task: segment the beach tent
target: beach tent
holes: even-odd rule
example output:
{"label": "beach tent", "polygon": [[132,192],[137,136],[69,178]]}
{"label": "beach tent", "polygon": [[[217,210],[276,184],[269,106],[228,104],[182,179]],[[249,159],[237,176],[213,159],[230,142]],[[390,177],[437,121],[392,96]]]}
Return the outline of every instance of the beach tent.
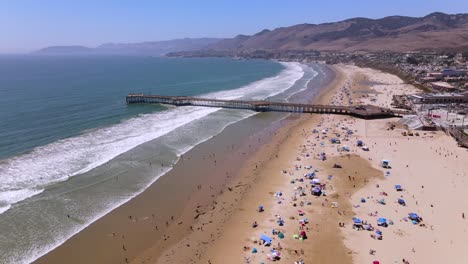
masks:
{"label": "beach tent", "polygon": [[283,239],[285,237],[283,233],[281,232],[278,233],[278,238]]}
{"label": "beach tent", "polygon": [[398,198],[398,204],[405,206],[406,204],[405,200],[400,198]]}
{"label": "beach tent", "polygon": [[409,219],[413,220],[414,221],[418,222],[422,221],[422,219],[418,214],[414,213],[409,213],[408,215]]}
{"label": "beach tent", "polygon": [[312,194],[315,195],[320,196],[321,192],[321,188],[317,186],[315,186],[312,190]]}
{"label": "beach tent", "polygon": [[359,140],[357,142],[357,146],[363,146],[363,141]]}
{"label": "beach tent", "polygon": [[352,218],[353,222],[353,228],[357,228],[355,229],[359,230],[363,228],[362,221],[358,218]]}
{"label": "beach tent", "polygon": [[382,226],[386,227],[388,226],[387,219],[383,218],[378,218],[377,220],[377,224],[378,226]]}
{"label": "beach tent", "polygon": [[336,138],[332,138],[331,137],[330,142],[334,144],[335,143],[337,142]]}
{"label": "beach tent", "polygon": [[260,237],[260,240],[262,240],[266,242],[264,243],[270,245],[272,243],[272,239],[267,236],[262,234]]}
{"label": "beach tent", "polygon": [[320,184],[320,179],[316,178],[315,178],[313,179],[312,179],[311,183],[314,184]]}
{"label": "beach tent", "polygon": [[389,166],[389,160],[384,159],[382,160],[381,161],[380,165],[384,168],[388,168]]}
{"label": "beach tent", "polygon": [[397,191],[402,191],[402,186],[400,185],[395,185],[396,192]]}
{"label": "beach tent", "polygon": [[283,226],[284,224],[284,220],[280,219],[279,219],[276,221],[279,226]]}

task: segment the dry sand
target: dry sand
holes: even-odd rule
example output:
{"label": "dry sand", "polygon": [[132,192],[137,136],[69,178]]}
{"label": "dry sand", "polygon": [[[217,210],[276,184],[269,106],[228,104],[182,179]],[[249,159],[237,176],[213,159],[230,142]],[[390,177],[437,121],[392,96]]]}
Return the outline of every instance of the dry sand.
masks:
{"label": "dry sand", "polygon": [[[159,231],[159,236],[150,241],[150,247],[134,244],[136,248],[126,261],[133,263],[266,263],[270,250],[275,249],[281,253],[280,263],[291,263],[302,260],[306,263],[371,263],[377,259],[381,263],[402,263],[403,258],[411,263],[432,263],[437,262],[468,263],[468,253],[463,250],[468,245],[467,222],[461,215],[468,212],[468,200],[464,199],[467,187],[468,155],[466,150],[457,147],[455,141],[441,132],[419,132],[419,136],[403,136],[402,132],[408,130],[400,126],[391,126],[399,119],[365,120],[339,115],[302,115],[292,117],[263,145],[250,156],[247,145],[232,153],[227,148],[221,169],[205,168],[213,181],[229,167],[229,156],[248,157],[244,162],[234,162],[230,177],[223,176],[213,188],[205,186],[192,193],[184,210]],[[336,65],[336,79],[320,97],[315,99],[315,103],[354,104],[371,104],[390,107],[392,95],[415,92],[415,88],[403,83],[398,77],[374,70],[345,65]],[[122,219],[129,210],[142,214],[147,212],[148,206],[138,209],[134,203],[107,218],[127,222],[115,225],[124,228],[123,232],[134,235],[132,242],[155,235],[154,224],[138,228],[145,225]],[[382,241],[370,237],[376,232],[353,230],[351,217],[358,217],[384,232]],[[310,191],[311,183],[303,174],[314,172],[324,186],[326,196],[313,196]],[[307,218],[309,223],[304,226],[308,238],[304,240],[293,239],[293,235],[300,233],[299,219]],[[425,226],[415,225],[405,219],[411,211],[423,217]],[[257,244],[262,233],[274,239],[270,247]],[[95,236],[104,236],[111,229],[103,227],[105,220],[97,224]],[[383,216],[394,223],[386,227],[377,227],[376,220]],[[387,170],[378,166],[381,159],[390,159],[392,168]],[[109,235],[104,241],[122,247],[120,241]],[[125,263],[123,249],[115,248],[119,253],[116,263]],[[362,140],[371,150],[366,152],[357,146],[357,140]],[[272,228],[285,234],[283,239],[271,234]],[[401,193],[394,190],[394,184],[401,184],[404,189]],[[331,144],[331,137],[339,138],[342,144]],[[278,214],[284,219],[284,226],[277,225]],[[50,264],[67,258],[59,254]],[[396,202],[398,198],[406,199],[406,207]],[[326,152],[327,160],[321,161],[318,155]],[[382,197],[387,201],[385,205],[375,202]],[[264,206],[265,212],[257,212],[258,205]],[[345,144],[350,151],[340,151]],[[259,224],[256,228],[251,227],[254,220]],[[305,214],[299,217],[298,210],[302,210]],[[282,196],[274,197],[276,192],[281,192]],[[337,163],[343,168],[332,168]],[[251,138],[251,143],[261,139]],[[372,256],[369,249],[376,250]],[[368,215],[377,211],[377,216]],[[305,195],[300,195],[302,187]],[[258,253],[251,252],[254,247]]]}
{"label": "dry sand", "polygon": [[[244,192],[240,192],[227,216],[229,220],[216,228],[221,239],[206,240],[206,246],[196,255],[187,254],[182,245],[170,249],[156,263],[188,263],[190,259],[197,263],[266,263],[271,249],[281,252],[281,263],[291,263],[302,260],[306,263],[371,263],[376,260],[382,263],[403,263],[403,259],[411,263],[430,263],[449,260],[453,263],[466,263],[468,254],[463,249],[468,243],[466,232],[467,223],[462,217],[462,213],[468,211],[468,203],[463,199],[466,186],[465,176],[468,170],[468,156],[466,150],[457,147],[453,139],[440,132],[420,132],[420,136],[402,136],[403,128],[389,129],[398,119],[364,120],[343,116],[324,115],[301,118],[294,126],[279,131],[289,136],[272,139],[278,152],[261,163],[262,150],[250,162],[262,164],[258,169],[247,167],[240,171],[244,178],[255,175],[254,180]],[[390,107],[392,95],[417,92],[412,86],[405,84],[395,76],[373,70],[344,65],[340,65],[336,68],[343,73],[335,82],[336,90],[331,89],[320,99],[321,103],[332,102],[338,104],[371,104]],[[317,197],[310,195],[310,180],[299,181],[304,175],[318,168],[317,176],[326,186],[326,196]],[[353,230],[352,225],[354,216],[364,220],[383,232],[383,240],[378,240],[371,237],[374,232]],[[298,219],[307,218],[309,222],[305,227],[309,239],[302,241],[291,237],[300,232]],[[404,220],[410,212],[418,213],[424,220],[420,226]],[[267,247],[258,244],[261,233],[273,238],[272,246]],[[386,228],[376,226],[378,217],[384,217],[394,223]],[[392,167],[389,174],[379,165],[381,159],[389,159]],[[358,140],[362,140],[371,149],[367,152],[356,146]],[[331,144],[329,139],[336,136],[336,132],[340,134],[341,144]],[[284,240],[270,233],[273,228],[285,234]],[[325,161],[320,161],[317,155],[324,151],[329,158]],[[395,192],[394,184],[402,184],[404,192]],[[396,202],[399,197],[405,199],[407,206],[401,206]],[[280,227],[276,222],[279,214],[286,223]],[[349,152],[338,151],[344,144],[350,148]],[[257,205],[264,205],[265,211],[261,213],[257,212]],[[299,196],[298,186],[305,190],[305,196]],[[386,206],[375,201],[382,198],[386,199]],[[190,236],[185,239],[186,246],[193,241]],[[253,229],[252,222],[257,220],[258,226]],[[299,216],[297,210],[303,210],[305,215]],[[343,167],[338,169],[332,167],[336,163]],[[223,210],[218,210],[213,215],[223,214]],[[281,192],[283,196],[275,197],[275,192]],[[345,138],[346,131],[354,132]],[[333,208],[331,203],[335,201],[338,206]],[[361,203],[361,198],[365,198],[367,203]],[[257,249],[258,253],[252,253],[253,248]],[[370,217],[371,212],[379,212]],[[313,169],[306,169],[310,164]],[[345,223],[343,228],[338,223]]]}

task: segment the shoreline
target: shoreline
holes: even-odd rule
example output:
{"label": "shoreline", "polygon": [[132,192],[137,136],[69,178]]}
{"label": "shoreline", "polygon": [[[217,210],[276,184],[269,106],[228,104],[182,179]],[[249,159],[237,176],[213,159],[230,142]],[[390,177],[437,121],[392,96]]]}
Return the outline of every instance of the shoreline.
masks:
{"label": "shoreline", "polygon": [[[468,160],[468,152],[458,148],[452,139],[441,132],[421,132],[422,136],[410,138],[401,134],[410,130],[398,124],[398,118],[379,120],[363,120],[352,117],[332,115],[291,115],[256,133],[248,134],[242,145],[235,148],[223,142],[236,135],[243,124],[247,131],[254,121],[249,118],[226,128],[222,133],[190,150],[173,169],[174,173],[159,185],[155,183],[143,193],[96,222],[85,232],[78,234],[82,241],[100,241],[103,255],[91,253],[86,260],[104,263],[254,263],[265,261],[270,249],[281,250],[281,262],[291,263],[301,260],[310,264],[319,259],[324,263],[371,263],[376,260],[387,263],[404,259],[412,263],[429,262],[434,259],[435,252],[442,252],[436,258],[441,261],[449,259],[455,261],[466,258],[462,249],[468,242],[464,235],[468,225],[460,215],[468,211],[468,203],[463,199],[468,183],[464,180],[468,166],[462,160]],[[342,104],[366,103],[389,107],[393,94],[415,92],[414,88],[395,76],[371,69],[347,65],[332,66],[337,77],[312,100],[316,102]],[[75,235],[61,252],[52,251],[34,263],[85,262],[79,252],[84,249]],[[186,196],[178,198],[179,202],[186,201],[177,215],[165,212],[166,219],[158,222],[148,212],[148,208],[155,209],[155,193],[167,193],[158,197],[165,200],[159,206],[175,203],[169,196],[176,191]],[[327,196],[314,197],[298,195],[298,188],[309,189],[308,181],[300,181],[310,164],[316,170],[318,177],[325,186]],[[376,226],[377,217],[385,217],[393,222],[388,228],[377,227],[384,232],[383,241],[373,239],[369,232],[352,229],[351,217],[358,217]],[[217,161],[216,165],[202,167],[204,176],[196,182],[186,183],[180,175],[184,174],[183,164],[192,162],[192,166],[186,166],[185,173],[191,173],[196,164],[204,161],[208,146],[219,147],[205,158]],[[292,239],[292,235],[301,232],[296,224],[298,208],[305,212],[309,222],[305,227],[310,238],[304,241]],[[278,229],[286,235],[284,239],[274,238],[270,248],[257,245],[260,234],[271,236],[270,229]],[[403,219],[411,211],[424,216],[424,226],[414,226]],[[440,190],[438,177],[446,174],[449,185],[446,190]],[[379,165],[380,160],[389,158],[392,163],[392,170],[384,170]],[[355,146],[358,139],[363,141],[371,150],[366,152]],[[285,218],[286,224],[280,227],[274,222],[278,214]],[[398,183],[405,187],[404,193],[394,193],[392,189]],[[329,142],[335,134],[345,142],[337,145]],[[401,207],[394,201],[403,197],[407,202],[406,207]],[[112,233],[114,226],[124,229],[125,235]],[[328,158],[325,162],[318,159],[319,152],[326,152]],[[382,193],[386,193],[387,204],[382,205],[376,201],[382,198]],[[450,216],[453,226],[446,226],[444,214]],[[266,211],[260,214],[256,210],[261,203]],[[433,199],[433,193],[442,193],[444,197]],[[262,118],[270,114],[257,114],[252,119]],[[339,149],[346,144],[351,149],[347,152]],[[433,213],[435,207],[443,211],[443,215]],[[450,206],[455,199],[461,208]],[[282,192],[282,197],[273,197],[277,191]],[[332,168],[339,163],[343,169]],[[252,229],[253,220],[259,225]],[[258,253],[252,253],[254,246]]]}
{"label": "shoreline", "polygon": [[[212,199],[211,195],[223,189],[222,185],[229,179],[247,156],[253,153],[255,148],[268,140],[263,134],[260,143],[252,134],[252,124],[257,123],[256,127],[262,128],[260,132],[273,135],[274,130],[291,121],[291,117],[277,122],[266,129],[262,129],[279,115],[268,113],[262,113],[228,126],[225,130],[216,136],[198,145],[182,156],[180,160],[168,174],[163,176],[137,197],[141,196],[146,198],[134,198],[93,223],[56,248],[39,258],[33,263],[49,263],[59,262],[65,258],[79,262],[87,260],[78,252],[87,252],[86,255],[92,255],[96,252],[95,257],[102,263],[112,263],[118,261],[131,260],[147,245],[163,239],[167,220],[170,228],[173,222],[185,224],[177,225],[178,229],[187,228],[191,219],[178,220],[183,216],[177,215],[177,211],[197,191],[196,186],[210,182],[216,182],[210,192],[210,196],[197,198],[207,204]],[[175,186],[174,182],[186,180],[181,176],[200,166],[194,163],[209,164],[205,159],[214,159],[206,153],[216,153],[217,167],[225,170],[215,172],[211,171],[214,167],[207,167],[196,173],[205,175],[194,181],[186,182],[181,186]],[[170,193],[179,193],[183,194],[183,198],[168,199],[174,208],[167,208],[167,204],[163,202],[153,202],[143,201],[147,199],[152,200],[170,196]],[[226,149],[237,152],[238,156],[231,158],[221,156]],[[242,146],[230,146],[222,141],[245,141]],[[224,173],[228,171],[230,175],[221,180],[213,176],[216,173]],[[97,240],[94,247],[90,245],[79,245],[81,241],[89,241]],[[141,239],[141,235],[146,233],[151,232],[151,238],[146,238]],[[154,212],[156,208],[165,208],[163,213]],[[239,129],[248,131],[237,136]],[[154,187],[154,185],[165,186],[169,188]],[[113,238],[120,237],[120,241],[116,242]],[[125,246],[124,254],[119,252]],[[250,141],[238,140],[243,137]],[[164,215],[168,219],[162,219],[160,215]],[[175,220],[169,220],[172,215]],[[225,165],[232,162],[234,165]],[[157,225],[159,230],[154,230]],[[159,196],[155,193],[163,193]],[[97,248],[101,248],[99,254]],[[126,230],[121,232],[115,230]],[[88,260],[93,260],[89,256]]]}
{"label": "shoreline", "polygon": [[[211,208],[207,214],[200,217],[198,222],[181,241],[168,247],[163,247],[156,245],[146,251],[131,263],[207,263],[212,260],[204,259],[205,252],[209,252],[212,247],[216,245],[216,241],[225,240],[226,232],[230,230],[224,225],[228,225],[232,216],[243,210],[238,203],[248,199],[248,195],[256,189],[262,180],[261,170],[268,166],[269,163],[277,159],[277,154],[280,150],[282,146],[290,137],[290,132],[295,130],[299,126],[313,116],[298,115],[289,123],[279,128],[271,139],[267,143],[262,145],[251,157],[245,160],[245,164],[230,184],[226,186],[213,203]],[[332,86],[336,86],[336,81],[329,79],[327,84],[313,100],[315,102],[321,101],[330,94]],[[226,253],[233,250],[226,248],[222,256],[222,262],[225,262]],[[333,79],[338,73],[332,68],[333,72]]]}

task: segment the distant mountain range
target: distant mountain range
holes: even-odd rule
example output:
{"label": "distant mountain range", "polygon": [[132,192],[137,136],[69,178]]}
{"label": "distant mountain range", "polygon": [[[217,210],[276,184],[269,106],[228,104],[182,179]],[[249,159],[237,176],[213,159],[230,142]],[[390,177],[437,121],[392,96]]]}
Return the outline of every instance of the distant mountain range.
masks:
{"label": "distant mountain range", "polygon": [[285,50],[308,50],[352,52],[357,51],[394,51],[399,52],[428,49],[451,49],[468,50],[468,14],[462,14],[450,15],[436,12],[420,18],[400,16],[391,16],[379,19],[354,18],[338,22],[319,24],[302,24],[270,30],[264,30],[252,36],[240,35],[231,39],[226,39],[211,45],[208,49],[217,50],[256,50],[260,49]]}
{"label": "distant mountain range", "polygon": [[227,51],[231,52],[259,50],[307,50],[353,52],[365,52],[388,51],[401,52],[423,50],[447,50],[468,51],[468,14],[447,14],[436,12],[423,17],[391,16],[379,19],[359,18],[353,18],[338,22],[319,24],[302,24],[270,30],[266,29],[254,35],[239,35],[233,38],[221,39],[213,38],[185,39],[151,42],[120,44],[104,44],[95,48],[90,48],[79,46],[65,46],[49,47],[35,52],[39,54],[139,54],[162,55],[169,53],[179,56],[199,54],[195,51],[200,51],[204,54],[212,54],[221,55]]}
{"label": "distant mountain range", "polygon": [[49,55],[81,55],[104,54],[135,55],[147,55],[160,56],[170,52],[187,51],[198,50],[203,49],[221,40],[216,38],[185,38],[183,39],[178,39],[162,41],[158,41],[134,43],[109,43],[103,44],[95,48],[80,46],[53,46],[44,48],[34,52],[34,54]]}

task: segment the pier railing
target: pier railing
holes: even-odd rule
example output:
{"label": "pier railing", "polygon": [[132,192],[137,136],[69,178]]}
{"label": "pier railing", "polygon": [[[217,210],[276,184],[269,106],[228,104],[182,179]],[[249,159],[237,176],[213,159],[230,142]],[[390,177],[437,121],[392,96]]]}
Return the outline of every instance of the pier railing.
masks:
{"label": "pier railing", "polygon": [[349,115],[367,119],[377,118],[400,117],[406,114],[412,114],[408,111],[394,110],[370,105],[352,106],[319,105],[264,101],[234,100],[229,100],[206,98],[202,98],[183,96],[166,96],[156,95],[134,94],[129,94],[126,98],[127,104],[165,104],[179,106],[197,106],[238,109],[245,109],[260,112],[280,112],[303,113],[336,114]]}

